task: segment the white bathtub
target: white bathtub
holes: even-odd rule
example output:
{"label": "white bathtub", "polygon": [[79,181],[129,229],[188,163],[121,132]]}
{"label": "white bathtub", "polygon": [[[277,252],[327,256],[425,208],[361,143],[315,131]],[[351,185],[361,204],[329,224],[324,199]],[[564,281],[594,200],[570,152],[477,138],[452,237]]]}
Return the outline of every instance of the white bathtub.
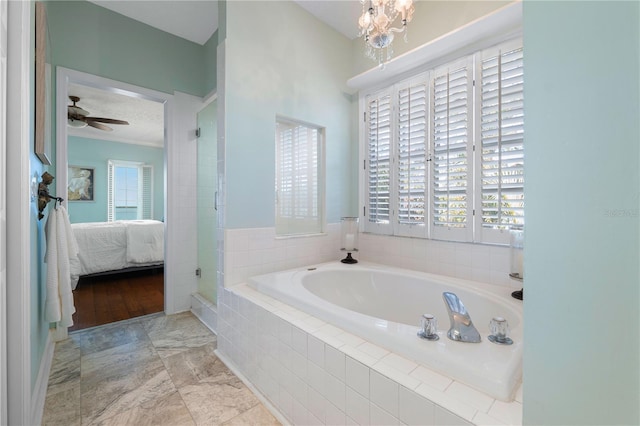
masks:
{"label": "white bathtub", "polygon": [[[247,284],[257,290],[396,353],[404,356],[500,400],[511,401],[521,380],[522,360],[522,303],[510,297],[511,289],[442,276],[406,270],[368,263],[351,265],[333,262],[310,267],[252,277]],[[467,343],[452,341],[445,336],[450,324],[442,295],[446,291],[455,293],[464,304],[482,338],[481,343]],[[488,340],[490,319],[496,315],[507,319],[514,344],[507,346],[494,344]],[[437,317],[439,341],[421,340],[416,334],[423,313],[431,313]]]}

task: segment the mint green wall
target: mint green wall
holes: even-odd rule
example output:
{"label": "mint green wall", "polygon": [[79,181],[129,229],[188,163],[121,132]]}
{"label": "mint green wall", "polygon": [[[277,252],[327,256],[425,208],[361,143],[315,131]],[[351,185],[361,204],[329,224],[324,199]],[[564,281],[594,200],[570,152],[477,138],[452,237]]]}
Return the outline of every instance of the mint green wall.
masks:
{"label": "mint green wall", "polygon": [[204,72],[204,96],[214,91],[217,86],[216,78],[217,74],[217,56],[218,36],[218,32],[217,30],[203,46]]}
{"label": "mint green wall", "polygon": [[[44,309],[46,297],[46,280],[47,266],[43,261],[45,255],[46,241],[44,230],[49,210],[55,206],[51,201],[43,212],[44,218],[38,221],[38,212],[37,199],[31,202],[30,227],[30,304],[29,308],[31,313],[30,335],[31,353],[31,388],[34,389],[46,345],[49,328],[49,323],[45,319]],[[30,176],[36,177],[39,183],[41,174],[47,170],[35,155],[35,153],[31,153],[30,160]]]}
{"label": "mint green wall", "polygon": [[71,223],[92,222],[102,222],[107,221],[107,160],[117,160],[143,162],[154,166],[154,194],[153,219],[162,220],[164,213],[164,152],[162,148],[157,148],[118,142],[68,136],[68,165],[96,168],[94,172],[94,202],[76,201],[68,201],[68,210]]}
{"label": "mint green wall", "polygon": [[640,30],[640,2],[550,2],[526,1],[524,5],[526,169],[527,222],[525,248],[525,274],[524,423],[528,425],[640,425],[640,319],[639,315],[640,203]]}
{"label": "mint green wall", "polygon": [[247,2],[226,3],[226,145],[226,228],[274,227],[275,208],[274,199],[275,161],[275,120],[277,114],[326,127],[326,193],[328,222],[337,222],[341,216],[356,214],[352,201],[357,199],[356,182],[351,179],[351,170],[358,161],[352,157],[352,145],[358,142],[352,138],[351,96],[347,94],[345,83],[351,75],[351,44],[349,40],[315,18],[293,2]]}
{"label": "mint green wall", "polygon": [[56,1],[46,2],[49,31],[51,36],[52,64],[56,66],[60,65],[68,68],[167,93],[178,91],[198,96],[205,96],[205,78],[204,49],[201,45],[182,39],[83,0],[75,1]]}
{"label": "mint green wall", "polygon": [[[497,1],[467,0],[453,1],[431,0],[429,1],[419,1],[415,3],[415,11],[412,21],[408,25],[408,42],[404,42],[403,35],[397,35],[393,44],[394,53],[393,57],[397,57],[424,44],[488,14],[512,2],[513,1]],[[353,76],[371,69],[377,67],[378,63],[365,56],[365,46],[362,38],[357,38],[352,41],[353,51]]]}

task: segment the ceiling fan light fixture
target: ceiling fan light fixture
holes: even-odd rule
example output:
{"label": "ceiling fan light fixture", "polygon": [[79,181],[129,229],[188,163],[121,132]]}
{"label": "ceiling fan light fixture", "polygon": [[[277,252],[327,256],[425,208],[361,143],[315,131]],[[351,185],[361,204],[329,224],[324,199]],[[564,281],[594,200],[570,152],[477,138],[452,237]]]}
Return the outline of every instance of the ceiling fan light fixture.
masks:
{"label": "ceiling fan light fixture", "polygon": [[76,105],[76,102],[80,101],[80,97],[70,95],[69,98],[74,104],[68,106],[68,126],[75,128],[83,128],[88,126],[105,131],[112,131],[112,128],[102,123],[124,125],[130,124],[124,120],[100,117],[93,117],[89,116],[89,112]]}
{"label": "ceiling fan light fixture", "polygon": [[83,128],[87,126],[87,123],[83,121],[74,119],[72,118],[68,118],[68,124],[70,127],[77,128]]}

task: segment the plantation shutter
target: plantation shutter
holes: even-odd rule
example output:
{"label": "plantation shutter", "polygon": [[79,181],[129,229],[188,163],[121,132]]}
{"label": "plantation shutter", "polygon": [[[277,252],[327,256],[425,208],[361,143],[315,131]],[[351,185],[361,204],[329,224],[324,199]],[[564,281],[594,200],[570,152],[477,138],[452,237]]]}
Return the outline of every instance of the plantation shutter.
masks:
{"label": "plantation shutter", "polygon": [[283,120],[278,120],[276,128],[276,153],[277,161],[276,184],[276,229],[278,234],[284,235],[318,233],[322,232],[322,226],[320,188],[320,155],[321,129]]}
{"label": "plantation shutter", "polygon": [[112,161],[109,159],[107,167],[107,221],[110,222],[114,221],[115,217],[114,192],[114,177],[115,167]]}
{"label": "plantation shutter", "polygon": [[481,116],[480,195],[479,240],[485,242],[508,243],[508,235],[504,231],[515,225],[524,225],[524,148],[523,144],[524,126],[523,91],[523,51],[521,42],[513,42],[483,52],[480,68],[481,76]]}
{"label": "plantation shutter", "polygon": [[138,209],[139,219],[153,219],[153,165],[142,165],[140,168],[139,193],[141,198]]}
{"label": "plantation shutter", "polygon": [[472,222],[471,218],[472,208],[472,158],[473,152],[472,139],[473,119],[472,110],[473,100],[472,91],[473,85],[472,72],[473,66],[472,57],[446,66],[436,70],[432,82],[432,129],[431,133],[432,141],[432,234],[434,238],[456,241],[470,241],[472,237]]}
{"label": "plantation shutter", "polygon": [[388,91],[367,98],[366,143],[366,161],[368,189],[365,229],[378,232],[391,233],[390,221],[391,205],[390,195],[391,181],[391,122],[392,114],[390,93]]}
{"label": "plantation shutter", "polygon": [[397,144],[398,149],[397,180],[397,219],[399,227],[398,233],[402,235],[421,236],[426,236],[426,204],[427,200],[426,189],[427,132],[428,88],[427,82],[422,79],[399,88],[397,95],[398,107],[397,118],[398,122],[396,135],[398,139]]}

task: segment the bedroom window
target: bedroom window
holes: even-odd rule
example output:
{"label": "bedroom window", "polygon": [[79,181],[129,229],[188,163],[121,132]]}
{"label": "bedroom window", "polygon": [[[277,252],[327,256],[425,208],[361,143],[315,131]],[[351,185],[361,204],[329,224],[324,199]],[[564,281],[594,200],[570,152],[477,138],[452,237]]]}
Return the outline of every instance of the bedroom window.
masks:
{"label": "bedroom window", "polygon": [[323,228],[324,196],[324,163],[323,159],[324,129],[317,126],[278,117],[276,123],[276,180],[275,184],[276,200],[276,235],[282,236],[289,235],[314,234],[321,233]]}
{"label": "bedroom window", "polygon": [[108,214],[107,219],[109,222],[119,220],[153,219],[153,166],[142,163],[114,160],[108,160]]}
{"label": "bedroom window", "polygon": [[379,91],[364,95],[365,120],[364,125],[364,230],[369,232],[455,241],[508,244],[508,230],[512,225],[524,225],[524,183],[523,50],[521,40],[514,40],[429,70]]}

